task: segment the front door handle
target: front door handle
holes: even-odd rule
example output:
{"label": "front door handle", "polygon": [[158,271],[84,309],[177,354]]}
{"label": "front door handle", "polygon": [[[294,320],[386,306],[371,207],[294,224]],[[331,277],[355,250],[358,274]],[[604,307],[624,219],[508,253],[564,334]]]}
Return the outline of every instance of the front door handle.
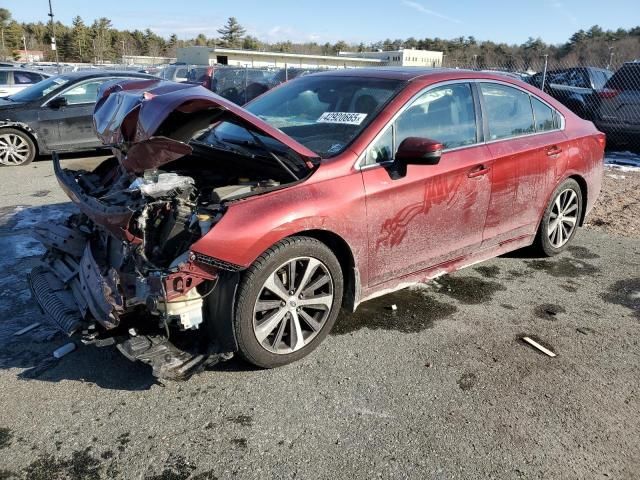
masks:
{"label": "front door handle", "polygon": [[468,178],[476,178],[488,174],[490,170],[487,166],[483,165],[478,165],[470,170],[468,174]]}
{"label": "front door handle", "polygon": [[562,152],[562,148],[559,147],[555,145],[554,146],[548,147],[546,150],[546,155],[550,157],[556,157]]}

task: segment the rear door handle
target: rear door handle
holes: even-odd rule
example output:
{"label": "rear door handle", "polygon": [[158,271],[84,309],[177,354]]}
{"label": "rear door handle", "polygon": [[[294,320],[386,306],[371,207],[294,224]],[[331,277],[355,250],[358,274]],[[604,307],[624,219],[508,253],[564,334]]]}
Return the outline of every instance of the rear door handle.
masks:
{"label": "rear door handle", "polygon": [[546,150],[546,155],[550,157],[556,157],[562,152],[562,148],[559,147],[554,145],[555,146],[548,147]]}
{"label": "rear door handle", "polygon": [[468,178],[476,178],[488,174],[490,170],[487,166],[483,165],[478,165],[471,169],[468,174]]}

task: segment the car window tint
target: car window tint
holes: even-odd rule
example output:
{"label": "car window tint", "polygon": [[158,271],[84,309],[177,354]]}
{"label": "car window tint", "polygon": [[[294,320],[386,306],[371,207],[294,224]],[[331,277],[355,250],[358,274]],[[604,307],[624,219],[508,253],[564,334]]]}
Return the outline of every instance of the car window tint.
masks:
{"label": "car window tint", "polygon": [[369,165],[371,164],[382,163],[390,161],[393,159],[393,130],[390,126],[368,149],[365,164]]}
{"label": "car window tint", "polygon": [[82,83],[70,89],[62,95],[67,101],[68,105],[78,104],[95,103],[99,87],[103,83],[109,79],[104,78],[98,80]]}
{"label": "car window tint", "polygon": [[470,85],[465,83],[447,85],[432,89],[426,92],[413,102],[411,106],[400,115],[396,121],[396,145],[400,144],[403,140],[409,137],[416,137],[427,138],[441,142],[445,148],[452,148],[474,144],[477,140],[477,136],[474,103]]}
{"label": "car window tint", "polygon": [[33,84],[38,82],[42,79],[41,75],[30,72],[22,72],[14,71],[14,83],[22,85],[27,84]]}
{"label": "car window tint", "polygon": [[513,137],[534,132],[534,119],[530,100],[528,94],[518,89],[504,85],[485,83],[481,83],[481,88],[489,130],[489,140],[495,140]]}
{"label": "car window tint", "polygon": [[8,84],[8,71],[0,71],[0,84]]}
{"label": "car window tint", "polygon": [[536,98],[532,96],[531,98],[535,119],[535,126],[536,132],[539,132],[553,130],[557,128],[556,123],[556,119],[557,117],[553,109]]}

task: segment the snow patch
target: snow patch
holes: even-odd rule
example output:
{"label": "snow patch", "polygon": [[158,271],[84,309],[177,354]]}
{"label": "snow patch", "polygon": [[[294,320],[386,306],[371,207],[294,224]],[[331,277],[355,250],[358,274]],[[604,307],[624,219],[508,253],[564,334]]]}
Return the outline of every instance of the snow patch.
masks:
{"label": "snow patch", "polygon": [[620,171],[627,172],[636,172],[640,171],[640,154],[628,151],[607,151],[605,154],[605,165],[606,165]]}

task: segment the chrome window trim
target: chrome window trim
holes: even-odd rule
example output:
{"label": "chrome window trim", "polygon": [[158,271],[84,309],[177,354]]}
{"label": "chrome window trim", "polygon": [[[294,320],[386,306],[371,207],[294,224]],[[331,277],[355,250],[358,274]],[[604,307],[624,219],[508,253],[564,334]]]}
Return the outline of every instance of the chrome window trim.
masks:
{"label": "chrome window trim", "polygon": [[[358,157],[354,165],[354,169],[361,171],[376,167],[392,165],[396,161],[394,160],[368,165],[364,164],[369,148],[385,134],[388,128],[392,128],[397,118],[401,115],[423,94],[433,89],[448,85],[464,83],[474,84],[487,83],[494,83],[517,89],[538,100],[553,110],[559,116],[559,128],[498,139],[492,140],[485,140],[468,145],[446,149],[441,153],[446,153],[493,143],[546,134],[565,130],[566,122],[564,115],[552,105],[537,95],[517,85],[504,81],[496,79],[461,79],[457,80],[447,80],[430,85],[421,90],[411,97],[394,115],[372,140]],[[478,89],[480,95],[483,93]]]}

